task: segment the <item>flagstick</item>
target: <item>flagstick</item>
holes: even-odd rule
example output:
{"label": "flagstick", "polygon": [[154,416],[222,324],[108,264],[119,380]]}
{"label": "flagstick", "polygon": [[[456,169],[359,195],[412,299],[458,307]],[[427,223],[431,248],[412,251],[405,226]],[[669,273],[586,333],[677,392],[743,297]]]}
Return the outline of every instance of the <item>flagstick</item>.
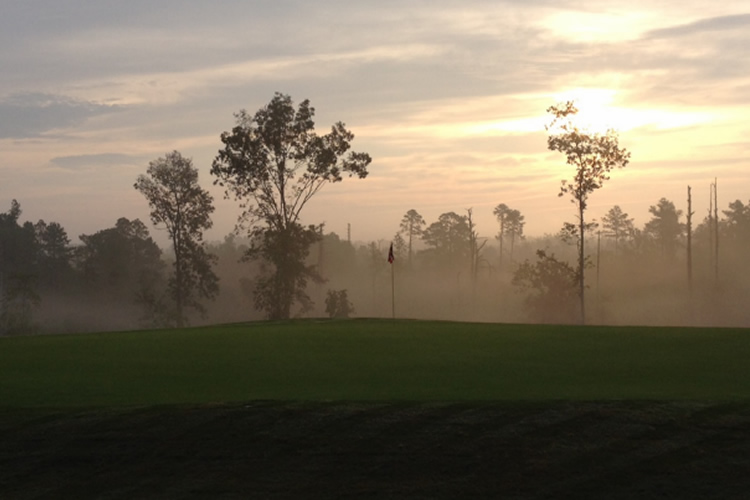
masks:
{"label": "flagstick", "polygon": [[391,263],[391,270],[392,292],[392,316],[395,321],[395,272],[394,267],[395,269],[394,263]]}
{"label": "flagstick", "polygon": [[391,272],[392,306],[392,316],[395,321],[395,280],[394,259],[395,261],[393,250],[393,245],[392,241],[389,249],[388,256],[387,260],[391,267]]}

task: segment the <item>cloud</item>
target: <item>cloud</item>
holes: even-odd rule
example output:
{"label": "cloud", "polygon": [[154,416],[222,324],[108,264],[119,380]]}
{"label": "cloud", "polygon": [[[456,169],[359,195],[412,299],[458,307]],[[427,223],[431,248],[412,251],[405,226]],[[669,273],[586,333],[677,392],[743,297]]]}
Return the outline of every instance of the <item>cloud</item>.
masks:
{"label": "cloud", "polygon": [[51,131],[80,125],[88,119],[95,116],[118,111],[119,107],[79,100],[60,95],[32,92],[34,93],[15,93],[0,102],[0,138],[30,138],[39,137]]}
{"label": "cloud", "polygon": [[700,33],[713,32],[724,32],[727,30],[746,30],[750,25],[750,14],[739,14],[737,15],[720,16],[700,20],[690,23],[660,29],[652,30],[646,34],[645,38],[653,39],[658,38],[666,38],[692,36]]}
{"label": "cloud", "polygon": [[91,154],[64,156],[52,158],[50,162],[62,168],[69,169],[75,169],[93,167],[128,165],[141,165],[145,164],[147,160],[142,156],[116,153],[103,153],[101,154]]}

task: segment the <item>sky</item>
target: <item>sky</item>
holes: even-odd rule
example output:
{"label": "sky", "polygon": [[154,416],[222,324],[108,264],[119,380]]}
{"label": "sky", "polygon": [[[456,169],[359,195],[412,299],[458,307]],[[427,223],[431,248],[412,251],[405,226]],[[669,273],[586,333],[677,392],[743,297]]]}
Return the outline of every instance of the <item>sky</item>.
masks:
{"label": "sky", "polygon": [[[446,211],[464,214],[471,207],[480,237],[493,237],[498,229],[492,210],[501,202],[525,215],[527,235],[554,234],[576,214],[568,198],[558,198],[560,181],[574,176],[561,155],[547,150],[544,125],[551,120],[545,109],[564,100],[575,99],[581,109],[580,119],[594,129],[615,128],[632,161],[589,198],[589,217],[597,218],[617,204],[641,227],[650,219],[648,208],[664,196],[685,212],[687,185],[692,185],[695,221],[703,220],[709,205],[709,185],[717,177],[720,209],[735,200],[750,201],[750,6],[747,1],[537,0],[380,0],[162,1],[4,0],[0,6],[0,211],[9,209],[12,198],[21,202],[22,220],[60,222],[72,239],[113,226],[118,217],[139,218],[149,225],[147,201],[132,186],[151,161],[175,150],[193,159],[203,185],[215,196],[214,226],[207,239],[220,240],[233,229],[240,208],[213,184],[209,168],[221,145],[219,135],[235,126],[234,113],[243,108],[253,113],[270,101],[276,91],[289,94],[296,103],[308,98],[316,111],[316,127],[322,134],[340,120],[356,135],[351,149],[371,154],[370,176],[326,186],[306,208],[302,219],[345,237],[349,223],[353,240],[390,240],[407,210],[416,209],[430,224]],[[157,241],[167,241],[163,232],[153,231]]]}

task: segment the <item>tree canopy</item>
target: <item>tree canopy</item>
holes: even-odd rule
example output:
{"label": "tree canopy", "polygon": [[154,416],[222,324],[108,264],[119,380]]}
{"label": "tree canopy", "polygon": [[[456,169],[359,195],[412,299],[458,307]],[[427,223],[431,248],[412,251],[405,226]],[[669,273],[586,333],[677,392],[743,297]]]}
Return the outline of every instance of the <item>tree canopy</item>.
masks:
{"label": "tree canopy", "polygon": [[211,214],[214,210],[213,197],[198,184],[198,171],[192,164],[192,159],[184,158],[178,151],[174,151],[151,162],[145,174],[138,177],[134,187],[144,195],[151,209],[150,216],[153,224],[165,227],[172,243],[175,257],[173,274],[169,280],[170,294],[175,304],[174,318],[177,326],[182,326],[185,321],[184,307],[190,307],[203,313],[204,309],[200,302],[200,298],[209,299],[214,298],[218,292],[218,280],[211,268],[216,258],[207,253],[203,244],[203,232],[212,226]]}
{"label": "tree canopy", "polygon": [[290,95],[276,93],[270,102],[252,115],[243,109],[235,115],[236,124],[232,131],[221,133],[222,148],[212,164],[211,173],[216,177],[215,184],[224,188],[226,197],[232,197],[240,203],[239,227],[247,227],[254,243],[248,256],[252,258],[260,256],[273,265],[272,275],[260,278],[256,283],[255,302],[273,318],[288,318],[293,302],[299,302],[305,307],[310,304],[304,288],[309,279],[320,279],[314,269],[304,263],[310,246],[319,236],[317,226],[301,226],[300,215],[305,206],[326,184],[340,182],[345,175],[366,178],[371,160],[369,154],[350,151],[350,144],[355,135],[340,122],[335,123],[328,134],[318,135],[315,130],[314,118],[315,110],[306,99],[295,109]]}

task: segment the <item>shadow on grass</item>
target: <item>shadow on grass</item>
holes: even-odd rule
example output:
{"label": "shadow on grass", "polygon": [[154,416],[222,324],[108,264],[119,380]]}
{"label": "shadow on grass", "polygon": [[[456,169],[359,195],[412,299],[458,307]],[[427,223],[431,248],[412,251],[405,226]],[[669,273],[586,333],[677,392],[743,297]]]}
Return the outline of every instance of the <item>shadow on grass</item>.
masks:
{"label": "shadow on grass", "polygon": [[263,401],[233,405],[176,406],[79,411],[11,410],[0,412],[0,498],[499,498],[743,498],[750,487],[750,403],[658,402],[454,403],[284,403]]}

